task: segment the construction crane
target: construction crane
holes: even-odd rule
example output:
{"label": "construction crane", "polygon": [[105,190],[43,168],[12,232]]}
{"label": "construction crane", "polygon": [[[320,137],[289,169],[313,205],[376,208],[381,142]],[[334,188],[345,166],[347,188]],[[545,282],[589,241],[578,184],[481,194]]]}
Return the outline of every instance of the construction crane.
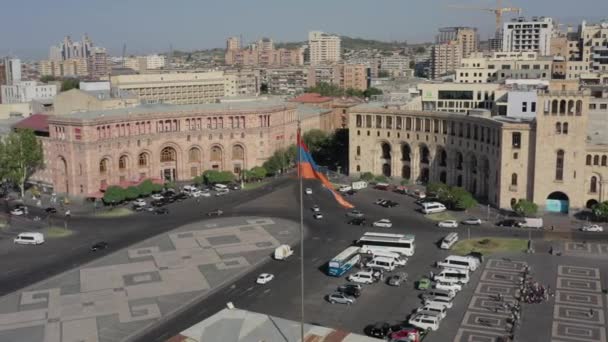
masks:
{"label": "construction crane", "polygon": [[495,14],[496,26],[496,32],[499,33],[502,28],[502,18],[503,14],[508,13],[516,13],[521,16],[522,10],[523,9],[515,7],[502,7],[502,0],[497,0],[497,4],[496,8],[487,8],[471,6],[461,5],[449,5],[448,7],[457,9],[472,10],[478,10],[490,12]]}

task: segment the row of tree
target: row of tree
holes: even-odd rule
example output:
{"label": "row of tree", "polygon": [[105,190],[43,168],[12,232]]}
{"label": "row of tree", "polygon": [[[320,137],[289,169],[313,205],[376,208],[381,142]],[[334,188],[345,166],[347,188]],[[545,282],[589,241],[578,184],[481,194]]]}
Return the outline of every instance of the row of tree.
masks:
{"label": "row of tree", "polygon": [[477,202],[471,193],[460,187],[449,186],[449,185],[442,183],[431,183],[427,185],[427,192],[435,195],[440,202],[446,205],[449,209],[456,210],[466,210],[476,206]]}
{"label": "row of tree", "polygon": [[134,200],[140,197],[148,196],[153,193],[158,193],[163,189],[163,185],[153,183],[151,180],[146,180],[137,186],[132,186],[125,188],[118,186],[109,186],[106,190],[104,194],[103,199],[104,203],[109,204],[117,204],[122,202],[126,200]]}
{"label": "row of tree", "polygon": [[608,201],[605,201],[600,203],[596,204],[592,207],[592,211],[594,215],[598,220],[607,221],[608,221]]}
{"label": "row of tree", "polygon": [[306,93],[317,93],[323,96],[335,97],[348,96],[365,98],[369,98],[374,95],[380,95],[384,92],[377,88],[371,87],[363,91],[361,90],[350,88],[345,89],[337,85],[324,82],[320,82],[314,86],[310,87],[305,90]]}
{"label": "row of tree", "polygon": [[10,133],[0,139],[0,179],[18,187],[23,198],[25,193],[26,183],[36,170],[43,166],[43,155],[41,142],[36,137],[33,131],[28,129],[20,129]]}

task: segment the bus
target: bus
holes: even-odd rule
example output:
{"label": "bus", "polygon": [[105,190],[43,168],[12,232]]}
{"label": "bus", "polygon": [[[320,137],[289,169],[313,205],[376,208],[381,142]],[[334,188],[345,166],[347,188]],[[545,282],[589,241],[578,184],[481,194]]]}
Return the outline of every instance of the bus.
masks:
{"label": "bus", "polygon": [[340,277],[352,268],[356,264],[360,262],[361,258],[360,253],[359,255],[360,248],[352,246],[346,249],[339,254],[330,261],[328,265],[328,275],[333,276]]}
{"label": "bus", "polygon": [[392,252],[407,256],[412,256],[415,251],[415,236],[411,234],[394,234],[386,233],[366,232],[360,239],[356,241],[355,245],[361,249],[361,253],[365,253],[372,254],[380,252]]}

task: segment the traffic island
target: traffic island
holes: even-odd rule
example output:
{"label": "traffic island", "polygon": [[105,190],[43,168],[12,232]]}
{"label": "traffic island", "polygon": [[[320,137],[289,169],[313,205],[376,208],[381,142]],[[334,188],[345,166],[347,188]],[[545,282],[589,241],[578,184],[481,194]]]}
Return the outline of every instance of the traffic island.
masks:
{"label": "traffic island", "polygon": [[68,237],[74,234],[74,231],[61,227],[51,227],[46,230],[45,235],[48,238],[63,238]]}
{"label": "traffic island", "polygon": [[133,210],[126,208],[115,208],[110,210],[97,212],[94,216],[100,218],[114,218],[123,217],[131,215],[135,213]]}
{"label": "traffic island", "polygon": [[500,238],[480,237],[482,238],[460,240],[453,248],[452,251],[457,254],[465,255],[471,252],[479,252],[485,255],[500,253],[524,253],[528,248],[528,242],[526,239]]}

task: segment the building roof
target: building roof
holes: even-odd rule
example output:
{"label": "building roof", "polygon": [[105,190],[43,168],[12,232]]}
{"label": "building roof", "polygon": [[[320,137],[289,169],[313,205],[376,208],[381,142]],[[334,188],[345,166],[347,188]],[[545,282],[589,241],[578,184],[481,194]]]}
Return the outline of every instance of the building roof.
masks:
{"label": "building roof", "polygon": [[36,132],[49,132],[48,119],[49,115],[43,114],[34,114],[16,123],[13,127],[16,128],[27,129],[31,129]]}
{"label": "building roof", "polygon": [[301,119],[305,119],[313,116],[317,116],[323,113],[326,113],[332,111],[329,109],[325,108],[321,108],[309,105],[299,104],[301,105],[297,105],[297,108],[298,114]]}
{"label": "building roof", "polygon": [[[246,342],[253,341],[271,341],[300,342],[300,323],[281,318],[239,309],[223,309],[214,315],[196,324],[170,339],[168,341],[187,341],[191,342],[214,341]],[[305,324],[304,328],[305,334],[304,341],[329,342],[374,342],[379,340],[365,336],[314,325]]]}
{"label": "building roof", "polygon": [[313,103],[315,104],[329,102],[333,100],[331,97],[321,96],[320,94],[316,93],[305,93],[303,94],[288,101],[291,101],[289,102],[309,103]]}

